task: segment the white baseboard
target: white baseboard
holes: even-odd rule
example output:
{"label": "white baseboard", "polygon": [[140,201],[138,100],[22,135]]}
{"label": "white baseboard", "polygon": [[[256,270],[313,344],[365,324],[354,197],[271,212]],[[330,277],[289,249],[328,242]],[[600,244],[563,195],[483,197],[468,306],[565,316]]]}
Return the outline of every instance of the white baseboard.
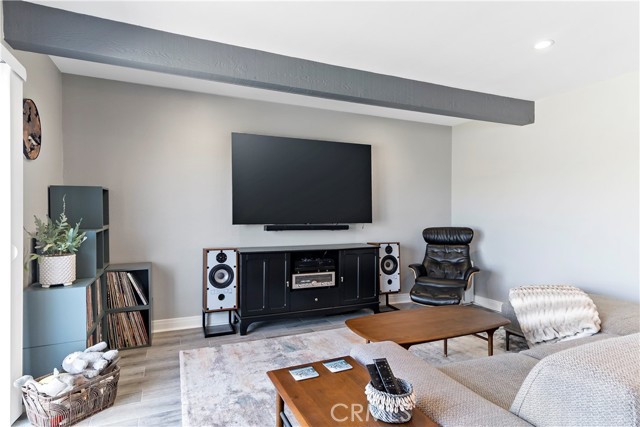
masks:
{"label": "white baseboard", "polygon": [[[191,316],[189,317],[157,320],[153,321],[153,332],[162,332],[187,329],[202,328],[202,316]],[[228,313],[226,310],[221,312],[217,312],[209,313],[206,319],[208,326],[226,325],[229,321]]]}
{"label": "white baseboard", "polygon": [[[500,311],[502,306],[502,302],[488,298],[476,295],[474,295],[474,304],[496,311]],[[397,303],[406,303],[411,302],[410,298],[409,293],[398,293],[396,294],[389,294],[389,303],[393,305]],[[381,296],[380,300],[383,305],[385,301],[385,297]]]}
{"label": "white baseboard", "polygon": [[153,333],[187,329],[200,328],[202,327],[202,318],[199,316],[191,316],[189,317],[155,320],[151,323],[153,323]]}
{"label": "white baseboard", "polygon": [[[155,320],[153,322],[153,332],[162,332],[187,329],[202,328],[202,318],[199,316],[191,316],[189,317]],[[474,297],[474,304],[499,312],[501,311],[502,302],[476,295]],[[208,317],[208,325],[223,325],[228,323],[228,315],[225,311],[220,313],[211,313]],[[396,294],[389,294],[389,302],[391,305],[401,303],[407,303],[412,302],[408,293],[398,293]],[[384,305],[386,301],[385,296],[381,296],[380,301]]]}
{"label": "white baseboard", "polygon": [[488,298],[476,295],[474,297],[474,304],[487,308],[494,311],[501,312],[502,302]]}
{"label": "white baseboard", "polygon": [[[408,293],[398,293],[396,294],[388,294],[389,296],[389,303],[392,304],[403,303],[407,303],[412,302]],[[382,305],[386,302],[385,296],[381,296],[380,300]]]}

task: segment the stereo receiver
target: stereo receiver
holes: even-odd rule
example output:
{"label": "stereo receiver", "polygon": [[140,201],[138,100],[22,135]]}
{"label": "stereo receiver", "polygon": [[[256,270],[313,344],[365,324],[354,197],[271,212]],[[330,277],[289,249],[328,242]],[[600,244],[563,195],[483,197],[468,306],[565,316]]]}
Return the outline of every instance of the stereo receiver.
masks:
{"label": "stereo receiver", "polygon": [[331,271],[335,271],[335,263],[334,259],[330,258],[322,258],[318,257],[316,258],[306,257],[295,261],[294,268],[296,273],[326,272]]}
{"label": "stereo receiver", "polygon": [[291,289],[301,289],[323,287],[330,287],[335,285],[335,272],[319,272],[317,273],[309,273],[293,274],[292,277],[293,284]]}

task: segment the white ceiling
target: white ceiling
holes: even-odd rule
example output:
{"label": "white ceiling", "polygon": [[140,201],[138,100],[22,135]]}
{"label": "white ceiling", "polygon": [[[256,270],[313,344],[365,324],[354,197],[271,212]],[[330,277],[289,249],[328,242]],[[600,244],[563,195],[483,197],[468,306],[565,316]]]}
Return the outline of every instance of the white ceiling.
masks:
{"label": "white ceiling", "polygon": [[[32,1],[40,4],[156,29],[326,63],[465,89],[534,101],[588,84],[638,70],[640,61],[640,10],[638,1],[502,1],[348,1],[148,1]],[[454,125],[467,120],[322,99],[217,83],[62,58],[52,58],[62,72],[211,93],[441,124]],[[547,38],[555,39],[555,45],[544,52],[533,49],[534,42]]]}

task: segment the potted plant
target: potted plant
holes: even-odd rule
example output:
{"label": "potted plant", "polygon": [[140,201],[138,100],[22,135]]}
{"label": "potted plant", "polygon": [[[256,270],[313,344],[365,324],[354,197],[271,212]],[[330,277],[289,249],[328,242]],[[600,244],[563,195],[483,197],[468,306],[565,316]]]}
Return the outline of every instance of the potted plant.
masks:
{"label": "potted plant", "polygon": [[24,231],[35,240],[35,253],[31,253],[27,261],[37,260],[39,269],[39,283],[47,289],[50,285],[61,284],[65,286],[71,285],[76,278],[76,253],[81,245],[86,239],[86,233],[79,231],[80,221],[74,227],[68,223],[66,215],[66,205],[63,196],[63,208],[59,218],[55,222],[49,217],[44,221],[35,216],[35,232]]}

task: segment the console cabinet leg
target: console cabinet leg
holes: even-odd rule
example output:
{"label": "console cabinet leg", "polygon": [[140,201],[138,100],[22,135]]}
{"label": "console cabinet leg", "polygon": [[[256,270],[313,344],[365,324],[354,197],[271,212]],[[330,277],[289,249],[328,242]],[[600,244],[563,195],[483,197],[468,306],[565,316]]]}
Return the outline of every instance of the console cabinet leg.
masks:
{"label": "console cabinet leg", "polygon": [[239,327],[239,332],[241,336],[243,336],[247,334],[248,326],[249,326],[249,322],[244,321],[241,319],[240,318],[238,329]]}

